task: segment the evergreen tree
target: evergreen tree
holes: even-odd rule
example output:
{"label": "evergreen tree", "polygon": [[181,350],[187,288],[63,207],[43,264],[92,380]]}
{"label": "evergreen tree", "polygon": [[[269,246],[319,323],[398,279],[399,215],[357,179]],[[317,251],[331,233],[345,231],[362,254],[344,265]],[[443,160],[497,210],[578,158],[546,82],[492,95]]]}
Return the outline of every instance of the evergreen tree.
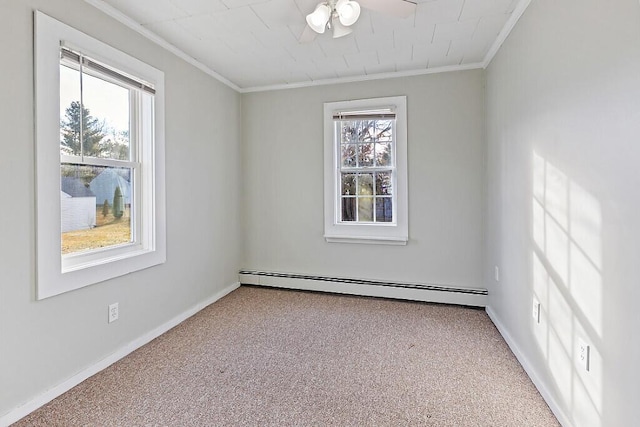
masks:
{"label": "evergreen tree", "polygon": [[114,193],[113,208],[113,213],[114,217],[118,219],[122,217],[124,213],[124,202],[122,192],[119,186],[118,185],[115,189]]}
{"label": "evergreen tree", "polygon": [[102,210],[102,214],[105,219],[109,212],[109,205],[108,200],[105,199],[103,205]]}
{"label": "evergreen tree", "polygon": [[61,121],[61,145],[64,151],[71,155],[81,155],[80,139],[81,117],[82,119],[82,133],[83,137],[82,150],[85,156],[100,157],[104,149],[100,143],[105,136],[104,129],[106,125],[90,115],[89,109],[85,108],[81,108],[81,104],[77,101],[73,101],[65,111],[65,119]]}

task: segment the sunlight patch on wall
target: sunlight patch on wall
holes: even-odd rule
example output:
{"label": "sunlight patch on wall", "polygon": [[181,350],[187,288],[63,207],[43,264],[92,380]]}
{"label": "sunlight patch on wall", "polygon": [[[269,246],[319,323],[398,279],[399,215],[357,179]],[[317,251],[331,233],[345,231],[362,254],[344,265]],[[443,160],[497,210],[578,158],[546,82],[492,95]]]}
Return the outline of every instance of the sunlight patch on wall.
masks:
{"label": "sunlight patch on wall", "polygon": [[547,213],[545,216],[545,229],[546,247],[544,251],[548,260],[553,268],[555,273],[559,278],[560,284],[566,287],[569,282],[569,239],[566,231]]}
{"label": "sunlight patch on wall", "polygon": [[602,309],[603,290],[601,273],[602,265],[602,244],[601,239],[602,219],[599,201],[579,186],[572,182],[570,195],[571,201],[571,233],[572,241],[570,249],[571,259],[571,278],[570,287],[572,296],[589,319],[591,325],[600,337],[603,329]]}
{"label": "sunlight patch on wall", "polygon": [[[602,410],[602,355],[598,349],[601,345],[603,329],[602,308],[603,304],[602,259],[602,216],[600,202],[560,169],[535,152],[533,156],[532,244],[533,300],[541,303],[539,322],[532,322],[532,331],[542,356],[546,361],[557,390],[576,424],[582,426],[600,426]],[[588,343],[589,349],[588,371],[585,361],[580,359],[580,343]]]}

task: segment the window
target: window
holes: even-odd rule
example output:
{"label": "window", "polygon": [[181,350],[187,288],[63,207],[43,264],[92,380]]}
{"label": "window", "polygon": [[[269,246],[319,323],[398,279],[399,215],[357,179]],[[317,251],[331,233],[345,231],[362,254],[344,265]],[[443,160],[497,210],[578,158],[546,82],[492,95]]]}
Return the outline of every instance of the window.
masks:
{"label": "window", "polygon": [[36,112],[37,234],[37,297],[41,299],[165,262],[164,173],[164,77],[162,72],[37,11],[36,14]]}
{"label": "window", "polygon": [[408,237],[407,201],[406,114],[406,96],[325,103],[325,239],[330,242],[406,244]]}

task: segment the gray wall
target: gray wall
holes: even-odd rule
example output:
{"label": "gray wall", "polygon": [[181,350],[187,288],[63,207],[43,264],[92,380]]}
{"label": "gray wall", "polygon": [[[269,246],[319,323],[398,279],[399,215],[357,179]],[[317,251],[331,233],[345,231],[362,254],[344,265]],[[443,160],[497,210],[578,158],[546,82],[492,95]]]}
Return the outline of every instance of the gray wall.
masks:
{"label": "gray wall", "polygon": [[[0,38],[3,42],[0,112],[1,146],[0,167],[0,219],[0,416],[44,392],[199,303],[236,281],[241,248],[239,243],[240,137],[240,95],[79,0],[3,0],[0,7]],[[163,265],[41,301],[35,302],[34,157],[32,15],[36,8],[164,71],[166,83],[167,262]],[[107,305],[117,300],[120,306],[120,320],[107,325]]]}
{"label": "gray wall", "polygon": [[[473,287],[481,285],[483,188],[484,171],[483,156],[483,71],[468,71],[415,77],[246,94],[242,98],[243,157],[244,185],[243,189],[244,239],[244,268],[272,271],[433,283]],[[323,237],[323,102],[396,95],[407,95],[408,120],[409,242],[407,246],[392,246],[326,243]]]}
{"label": "gray wall", "polygon": [[[640,415],[640,340],[637,333],[640,324],[637,303],[640,298],[640,220],[640,167],[640,7],[637,0],[600,1],[596,0],[534,0],[488,69],[486,96],[487,134],[487,201],[485,282],[490,289],[490,310],[562,412],[576,426],[600,425],[609,427],[637,425]],[[592,346],[592,369],[588,374],[576,364],[578,339],[583,339]],[[543,304],[541,324],[533,324],[531,312],[533,295]],[[502,280],[496,283],[493,278],[493,265],[502,267]]]}
{"label": "gray wall", "polygon": [[[634,404],[640,397],[640,341],[635,333],[640,321],[635,303],[640,297],[638,260],[640,256],[640,179],[636,160],[640,151],[640,4],[635,0],[605,2],[594,0],[534,0],[486,72],[472,71],[251,94],[241,96],[79,0],[3,0],[0,15],[0,40],[5,40],[0,83],[1,178],[0,267],[0,415],[32,399],[236,281],[238,268],[489,287],[490,313],[562,418],[576,425],[627,426],[640,419],[640,409]],[[37,8],[166,72],[166,100],[168,260],[166,264],[39,302],[35,302],[35,269],[32,11]],[[407,94],[408,100],[410,243],[405,247],[325,243],[323,236],[322,102]],[[586,374],[575,361],[580,338],[592,346],[592,371]],[[106,321],[107,304],[120,302],[120,320],[109,326]],[[541,324],[534,324],[530,313],[533,297],[542,303]],[[493,265],[501,267],[501,282],[494,282]]]}

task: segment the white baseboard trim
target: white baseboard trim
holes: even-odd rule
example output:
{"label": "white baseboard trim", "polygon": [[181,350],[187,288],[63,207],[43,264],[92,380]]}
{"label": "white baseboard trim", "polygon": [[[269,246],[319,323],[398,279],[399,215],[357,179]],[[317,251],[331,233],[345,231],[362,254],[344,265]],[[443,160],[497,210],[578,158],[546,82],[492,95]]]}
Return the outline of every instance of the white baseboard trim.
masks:
{"label": "white baseboard trim", "polygon": [[239,271],[239,279],[241,284],[291,289],[378,297],[440,303],[481,307],[486,307],[487,289],[471,288],[462,288],[451,286],[422,284],[399,282],[392,282],[373,280],[308,275],[247,270]]}
{"label": "white baseboard trim", "polygon": [[572,423],[547,386],[524,353],[520,349],[494,311],[490,307],[486,307],[486,312],[518,360],[521,365],[532,381],[560,423],[564,427],[573,427]]}
{"label": "white baseboard trim", "polygon": [[22,418],[61,395],[90,377],[103,370],[114,363],[163,334],[169,330],[231,292],[239,287],[241,283],[237,282],[230,285],[163,324],[127,344],[108,356],[83,370],[65,381],[57,385],[24,404],[1,416],[0,417],[0,427],[6,427]]}

